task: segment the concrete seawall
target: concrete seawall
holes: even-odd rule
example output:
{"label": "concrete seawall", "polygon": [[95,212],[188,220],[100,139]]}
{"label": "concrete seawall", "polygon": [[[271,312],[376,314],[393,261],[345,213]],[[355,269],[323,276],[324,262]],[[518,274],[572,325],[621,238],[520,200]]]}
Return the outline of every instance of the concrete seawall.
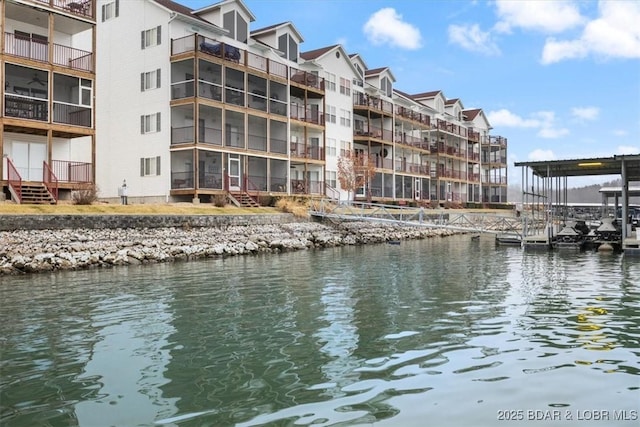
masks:
{"label": "concrete seawall", "polygon": [[94,214],[90,215],[0,215],[0,231],[31,230],[93,229],[127,229],[181,227],[209,227],[222,228],[235,225],[257,225],[289,223],[299,221],[294,215],[285,213],[272,215],[98,215]]}

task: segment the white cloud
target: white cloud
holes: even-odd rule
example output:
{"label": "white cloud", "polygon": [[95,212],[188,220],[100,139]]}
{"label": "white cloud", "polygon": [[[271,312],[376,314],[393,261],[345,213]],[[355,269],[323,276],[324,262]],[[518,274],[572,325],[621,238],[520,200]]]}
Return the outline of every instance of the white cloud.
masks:
{"label": "white cloud", "polygon": [[497,14],[500,20],[495,27],[496,31],[509,33],[515,27],[547,33],[559,33],[580,25],[585,21],[580,12],[576,3],[569,1],[532,0],[524,1],[501,0],[496,1]]}
{"label": "white cloud", "polygon": [[365,24],[363,28],[364,33],[372,43],[378,45],[387,43],[391,45],[406,49],[413,50],[417,49],[421,47],[421,35],[419,29],[412,25],[402,20],[402,16],[397,13],[395,9],[391,8],[383,8],[373,14]]}
{"label": "white cloud", "polygon": [[537,136],[547,139],[556,139],[569,134],[569,130],[565,128],[557,128],[555,125],[555,113],[550,111],[543,111],[534,113],[534,116],[538,118],[540,125],[540,129],[537,134]]}
{"label": "white cloud", "polygon": [[542,111],[533,113],[530,118],[525,119],[505,109],[496,111],[492,111],[486,114],[489,122],[493,127],[502,127],[529,128],[538,129],[537,136],[547,139],[555,139],[570,134],[569,130],[565,128],[557,128],[556,125],[555,113],[550,111]]}
{"label": "white cloud", "polygon": [[540,126],[539,121],[531,119],[524,119],[517,115],[505,109],[502,109],[497,111],[491,111],[487,113],[487,117],[489,121],[493,127],[505,127],[528,128],[536,128]]}
{"label": "white cloud", "polygon": [[500,54],[500,50],[496,44],[492,39],[490,32],[482,32],[478,24],[474,24],[472,25],[450,25],[448,29],[449,42],[458,45],[467,50],[487,55],[496,55]]}
{"label": "white cloud", "polygon": [[599,1],[599,17],[587,23],[580,37],[574,40],[558,40],[550,37],[546,42],[543,50],[541,62],[546,65],[568,59],[577,59],[586,57],[591,54],[604,58],[640,58],[640,11],[640,2],[628,1]]}
{"label": "white cloud", "polygon": [[528,154],[528,157],[529,161],[543,161],[556,160],[556,157],[552,150],[550,150],[536,149]]}
{"label": "white cloud", "polygon": [[612,131],[613,135],[618,136],[627,136],[628,134],[629,133],[625,130],[621,129],[617,129]]}
{"label": "white cloud", "polygon": [[640,147],[636,146],[618,146],[616,152],[616,154],[640,154]]}
{"label": "white cloud", "polygon": [[571,114],[577,119],[586,121],[595,120],[599,115],[600,110],[596,107],[575,107],[571,109]]}

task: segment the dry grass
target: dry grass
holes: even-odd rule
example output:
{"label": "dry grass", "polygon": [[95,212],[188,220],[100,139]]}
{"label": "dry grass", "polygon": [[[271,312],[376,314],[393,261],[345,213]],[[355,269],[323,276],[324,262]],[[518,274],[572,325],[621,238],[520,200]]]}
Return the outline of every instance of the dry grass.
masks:
{"label": "dry grass", "polygon": [[61,203],[57,205],[21,205],[9,202],[0,203],[0,215],[32,215],[45,214],[110,215],[244,215],[267,214],[276,214],[282,212],[272,207],[246,208],[240,208],[228,205],[223,207],[217,207],[212,204],[173,203],[167,204],[131,204],[127,205],[100,203],[89,205],[73,205],[69,203]]}
{"label": "dry grass", "polygon": [[309,216],[309,200],[302,200],[282,198],[276,202],[276,207],[279,211],[292,214],[297,217],[303,218]]}

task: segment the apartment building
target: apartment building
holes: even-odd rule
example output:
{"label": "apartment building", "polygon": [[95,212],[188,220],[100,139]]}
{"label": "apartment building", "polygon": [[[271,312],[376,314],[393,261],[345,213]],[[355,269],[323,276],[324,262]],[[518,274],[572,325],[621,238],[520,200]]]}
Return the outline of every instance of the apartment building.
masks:
{"label": "apartment building", "polygon": [[103,10],[115,11],[100,21],[98,67],[106,78],[98,81],[98,123],[99,131],[97,179],[104,197],[115,197],[122,182],[126,181],[130,200],[213,202],[217,196],[229,196],[240,202],[257,201],[263,194],[291,194],[322,195],[324,190],[325,138],[324,104],[324,80],[299,62],[299,48],[302,38],[292,23],[283,23],[251,32],[248,27],[255,18],[242,1],[225,1],[194,11],[167,0],[130,1],[98,1]]}
{"label": "apartment building", "polygon": [[94,0],[2,0],[0,4],[0,77],[1,81],[0,137],[2,197],[11,198],[19,202],[39,202],[55,203],[57,199],[69,197],[70,192],[94,181],[96,150],[94,108],[96,29],[96,9]]}
{"label": "apartment building", "polygon": [[[100,0],[83,3],[59,0],[7,0],[2,7],[5,36],[3,47],[3,74],[5,82],[3,117],[3,184],[8,187],[10,166],[27,175],[23,181],[50,181],[35,167],[42,158],[64,168],[51,170],[62,188],[71,190],[76,182],[97,182],[101,198],[116,200],[124,182],[131,202],[185,201],[211,202],[225,196],[241,204],[254,205],[266,196],[292,195],[346,199],[350,194],[339,186],[338,159],[352,152],[369,157],[376,171],[354,195],[355,199],[433,205],[507,202],[506,139],[490,135],[490,125],[481,109],[465,109],[460,98],[449,99],[440,91],[409,94],[396,88],[396,79],[390,67],[370,68],[359,54],[350,54],[339,44],[301,52],[303,37],[291,21],[251,30],[255,17],[242,0],[224,0],[196,11],[169,0]],[[45,105],[51,113],[44,117],[10,117],[9,100]],[[56,53],[63,41],[70,43],[73,58],[61,65]],[[57,41],[48,47],[46,57],[35,59],[45,39]],[[14,83],[30,89],[24,94],[7,91]],[[19,10],[41,10],[40,20]],[[39,82],[45,81],[47,98],[40,98]],[[62,78],[63,74],[78,79],[76,88]],[[30,20],[49,23],[37,32]],[[47,74],[29,84],[29,80],[45,70]],[[76,172],[85,166],[87,175]],[[62,97],[63,86],[70,95]]]}

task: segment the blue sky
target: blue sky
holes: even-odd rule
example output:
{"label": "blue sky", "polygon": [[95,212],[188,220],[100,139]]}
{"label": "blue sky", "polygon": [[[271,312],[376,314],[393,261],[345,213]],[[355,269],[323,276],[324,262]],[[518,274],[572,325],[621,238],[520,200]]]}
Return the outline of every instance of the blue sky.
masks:
{"label": "blue sky", "polygon": [[[460,98],[465,108],[483,108],[493,127],[492,134],[508,137],[509,183],[518,183],[522,172],[512,164],[516,161],[552,160],[640,153],[640,2],[630,0],[580,1],[540,0],[478,1],[448,0],[244,0],[257,19],[251,25],[252,30],[291,20],[305,40],[300,49],[305,51],[339,43],[350,53],[360,53],[370,69],[389,65],[397,80],[394,87],[409,94],[441,89],[447,98]],[[570,187],[602,182],[616,177],[587,177],[570,179]],[[210,0],[177,0],[194,10],[215,3]]]}

